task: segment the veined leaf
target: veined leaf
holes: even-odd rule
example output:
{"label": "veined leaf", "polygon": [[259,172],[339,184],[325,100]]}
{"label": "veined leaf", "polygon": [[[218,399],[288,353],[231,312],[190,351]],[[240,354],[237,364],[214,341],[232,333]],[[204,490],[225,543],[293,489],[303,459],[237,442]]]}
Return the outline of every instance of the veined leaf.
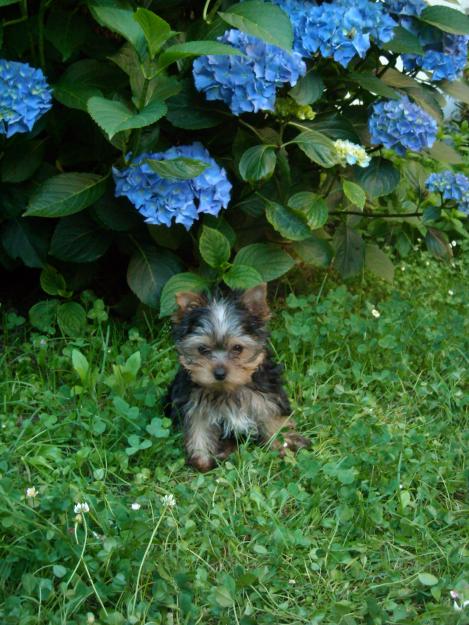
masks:
{"label": "veined leaf", "polygon": [[312,192],[298,192],[289,198],[288,203],[288,207],[290,208],[305,221],[311,230],[316,230],[322,227],[327,222],[328,216],[328,208],[323,198]]}
{"label": "veined leaf", "polygon": [[130,110],[127,106],[120,102],[106,99],[106,98],[95,96],[88,100],[88,112],[94,120],[104,131],[108,136],[110,140],[119,132],[127,130],[149,126],[159,120],[166,113],[167,108],[164,103],[157,100],[153,100],[148,104],[138,113]]}
{"label": "veined leaf", "polygon": [[398,99],[402,96],[376,76],[370,73],[360,72],[351,72],[347,75],[352,81],[357,83],[364,89],[377,95],[392,99]]}
{"label": "veined leaf", "polygon": [[267,219],[274,229],[278,231],[285,238],[293,241],[297,241],[305,239],[311,236],[311,232],[306,223],[291,210],[275,202],[269,201],[266,206],[265,213]]}
{"label": "veined leaf", "polygon": [[171,29],[170,25],[163,19],[151,11],[145,8],[139,7],[134,14],[134,18],[138,23],[142,29],[146,40],[151,59],[153,58],[167,40],[175,34]]}
{"label": "veined leaf", "polygon": [[286,273],[292,268],[295,263],[291,256],[280,247],[271,243],[256,243],[241,248],[236,255],[234,261],[234,265],[241,265],[254,268],[261,276],[263,281],[270,281],[278,278]]}
{"label": "veined leaf", "polygon": [[158,67],[160,71],[175,62],[181,59],[204,55],[232,55],[245,56],[241,51],[231,46],[215,41],[191,41],[186,43],[176,44],[166,49],[160,56],[158,60]]}
{"label": "veined leaf", "polygon": [[134,18],[134,11],[132,5],[124,0],[88,0],[87,4],[93,17],[99,24],[119,34],[132,44],[137,51],[140,57],[143,58],[146,46],[144,33],[140,25]]}
{"label": "veined leaf", "polygon": [[445,6],[432,6],[424,9],[420,15],[419,19],[449,33],[461,35],[465,35],[469,34],[469,17],[461,11]]}
{"label": "veined leaf", "polygon": [[209,227],[203,226],[199,242],[199,250],[202,257],[208,265],[214,268],[218,268],[228,261],[230,254],[230,244],[227,238],[219,231]]}
{"label": "veined leaf", "polygon": [[67,173],[58,175],[44,181],[30,199],[25,216],[50,217],[60,217],[77,213],[98,200],[105,191],[108,179],[97,174],[87,173]]}
{"label": "veined leaf", "polygon": [[273,4],[255,1],[248,1],[230,6],[228,10],[224,12],[219,12],[220,17],[232,27],[240,30],[286,50],[291,51],[293,40],[292,26],[288,17],[279,7]]}
{"label": "veined leaf", "polygon": [[401,26],[397,26],[394,30],[394,37],[388,42],[380,45],[380,48],[394,52],[401,53],[423,55],[424,51],[417,36],[407,30]]}
{"label": "veined leaf", "polygon": [[139,245],[130,260],[127,272],[127,281],[130,288],[144,304],[153,307],[157,306],[162,290],[167,281],[182,268],[180,260],[173,253],[168,250],[161,250],[151,245]]}
{"label": "veined leaf", "polygon": [[314,130],[306,130],[297,135],[291,142],[298,145],[299,148],[307,155],[309,159],[323,167],[328,168],[337,164],[338,160],[335,148],[333,142],[325,135]]}
{"label": "veined leaf", "polygon": [[362,270],[364,263],[364,244],[363,240],[356,230],[347,226],[343,223],[337,230],[334,236],[333,243],[335,251],[335,255],[333,263],[334,267],[344,279],[355,276]]}
{"label": "veined leaf", "polygon": [[210,166],[210,164],[200,160],[183,157],[178,157],[178,158],[163,160],[147,159],[146,161],[151,168],[160,176],[164,178],[187,179],[191,179],[197,177]]}
{"label": "veined leaf", "polygon": [[232,289],[247,289],[256,286],[264,281],[259,272],[254,267],[238,264],[234,264],[223,276],[223,281]]}
{"label": "veined leaf", "polygon": [[160,317],[169,316],[176,308],[176,294],[183,291],[192,292],[201,292],[207,290],[209,285],[208,281],[204,278],[196,274],[187,272],[183,273],[179,273],[171,277],[165,284],[161,293],[160,306]]}
{"label": "veined leaf", "polygon": [[257,145],[246,150],[243,154],[239,162],[239,172],[244,181],[255,182],[269,178],[273,175],[277,161],[275,149],[271,146],[265,145]]}
{"label": "veined leaf", "polygon": [[366,194],[364,190],[358,185],[348,180],[344,179],[342,183],[343,190],[345,195],[350,201],[362,211],[364,207],[366,202]]}

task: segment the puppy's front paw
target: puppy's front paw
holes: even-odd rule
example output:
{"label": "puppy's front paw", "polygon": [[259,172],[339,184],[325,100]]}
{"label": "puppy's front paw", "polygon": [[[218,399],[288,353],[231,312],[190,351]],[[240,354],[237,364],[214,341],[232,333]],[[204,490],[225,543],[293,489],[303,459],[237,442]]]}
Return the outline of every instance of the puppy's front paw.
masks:
{"label": "puppy's front paw", "polygon": [[306,449],[311,447],[311,440],[295,432],[284,435],[284,441],[280,450],[280,455],[283,456],[286,454],[287,448],[295,452],[301,449]]}
{"label": "puppy's front paw", "polygon": [[214,468],[216,462],[212,458],[208,457],[198,456],[193,456],[188,459],[188,464],[195,468],[197,470],[201,472],[207,472]]}

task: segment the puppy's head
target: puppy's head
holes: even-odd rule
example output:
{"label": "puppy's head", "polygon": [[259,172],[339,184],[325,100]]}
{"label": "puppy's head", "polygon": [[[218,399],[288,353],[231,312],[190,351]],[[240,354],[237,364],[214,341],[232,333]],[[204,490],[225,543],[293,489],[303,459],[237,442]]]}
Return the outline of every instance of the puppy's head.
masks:
{"label": "puppy's head", "polygon": [[177,294],[176,299],[179,308],[173,317],[175,342],[181,364],[189,372],[194,383],[220,392],[234,390],[249,383],[253,374],[264,360],[266,342],[268,334],[265,325],[270,313],[266,300],[267,291],[265,283],[240,293],[234,292],[226,296],[207,297],[200,294],[184,292]]}

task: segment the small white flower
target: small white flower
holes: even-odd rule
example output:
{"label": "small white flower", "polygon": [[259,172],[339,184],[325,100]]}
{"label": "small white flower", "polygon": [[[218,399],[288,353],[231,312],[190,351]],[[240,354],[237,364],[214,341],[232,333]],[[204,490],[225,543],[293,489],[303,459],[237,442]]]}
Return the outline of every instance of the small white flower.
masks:
{"label": "small white flower", "polygon": [[75,514],[86,513],[88,513],[90,509],[88,504],[85,502],[81,502],[83,503],[79,503],[75,504],[74,509]]}
{"label": "small white flower", "polygon": [[405,271],[406,269],[406,268],[403,264],[401,267],[401,271]]}
{"label": "small white flower", "polygon": [[38,492],[34,486],[26,489],[26,497],[30,498],[34,498],[38,496],[39,493]]}
{"label": "small white flower", "polygon": [[402,490],[404,488],[402,484],[399,484],[399,488]]}
{"label": "small white flower", "polygon": [[449,296],[453,296],[454,295],[454,291],[450,289],[449,291],[448,289],[448,294]]}
{"label": "small white flower", "polygon": [[418,244],[419,243],[423,240],[419,237],[417,239]]}
{"label": "small white flower", "polygon": [[430,266],[430,262],[428,261],[426,261],[425,264],[426,266]]}
{"label": "small white flower", "polygon": [[175,497],[171,494],[167,495],[162,496],[162,503],[169,508],[174,508],[176,505],[176,501]]}
{"label": "small white flower", "polygon": [[88,612],[86,616],[87,618],[87,625],[93,625],[95,622],[95,617],[93,613],[89,612]]}
{"label": "small white flower", "polygon": [[296,580],[294,579],[289,579],[289,582],[288,583],[292,585],[295,585],[296,584]]}
{"label": "small white flower", "polygon": [[46,339],[42,338],[41,340],[40,338],[39,344],[41,347],[45,347],[47,344],[47,343]]}
{"label": "small white flower", "polygon": [[371,313],[375,318],[379,318],[380,316],[380,312],[375,308],[374,307],[371,311]]}
{"label": "small white flower", "polygon": [[457,243],[454,239],[452,242],[451,240],[451,245],[452,247],[456,247],[457,245]]}
{"label": "small white flower", "polygon": [[136,511],[140,509],[141,508],[141,504],[137,503],[139,502],[135,502],[131,504],[131,509]]}
{"label": "small white flower", "polygon": [[287,448],[288,446],[288,442],[284,442],[283,445],[284,448]]}
{"label": "small white flower", "polygon": [[469,600],[462,600],[461,597],[457,591],[452,590],[451,592],[450,590],[450,595],[453,600],[453,609],[458,612],[462,612],[465,608],[469,606]]}

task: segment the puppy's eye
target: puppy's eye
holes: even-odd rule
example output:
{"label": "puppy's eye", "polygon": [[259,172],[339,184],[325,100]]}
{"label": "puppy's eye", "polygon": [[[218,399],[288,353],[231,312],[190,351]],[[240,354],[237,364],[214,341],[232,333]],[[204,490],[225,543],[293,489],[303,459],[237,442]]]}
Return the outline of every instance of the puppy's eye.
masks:
{"label": "puppy's eye", "polygon": [[198,347],[198,352],[203,355],[207,355],[210,354],[210,350],[207,346],[203,345],[202,345]]}
{"label": "puppy's eye", "polygon": [[243,346],[238,344],[237,344],[232,347],[232,352],[236,354],[240,354],[243,350]]}

